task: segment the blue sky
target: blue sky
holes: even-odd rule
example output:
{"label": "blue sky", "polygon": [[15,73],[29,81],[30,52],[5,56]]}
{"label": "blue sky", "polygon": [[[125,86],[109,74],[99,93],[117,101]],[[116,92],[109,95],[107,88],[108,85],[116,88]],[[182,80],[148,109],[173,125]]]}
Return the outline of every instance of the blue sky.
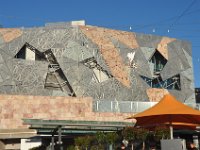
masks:
{"label": "blue sky", "polygon": [[195,87],[200,87],[200,33],[200,0],[129,0],[17,0],[1,0],[0,9],[0,23],[5,27],[31,27],[44,26],[45,23],[50,22],[66,22],[74,20],[86,20],[86,24],[105,27],[135,32],[159,35],[173,37],[180,39],[187,40],[192,43],[193,63],[194,67]]}

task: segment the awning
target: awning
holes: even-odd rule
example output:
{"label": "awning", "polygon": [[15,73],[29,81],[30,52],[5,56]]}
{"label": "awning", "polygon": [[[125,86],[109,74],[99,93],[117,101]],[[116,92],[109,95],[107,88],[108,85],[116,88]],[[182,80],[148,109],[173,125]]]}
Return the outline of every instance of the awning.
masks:
{"label": "awning", "polygon": [[95,133],[98,131],[106,131],[104,132],[117,131],[122,130],[124,127],[129,126],[133,126],[135,125],[131,122],[124,122],[106,121],[88,121],[76,120],[78,121],[72,120],[54,120],[36,119],[23,119],[24,123],[30,125],[30,129],[36,129],[38,134],[43,134],[52,135],[56,131],[58,127],[61,127],[62,129],[62,135],[79,134],[84,134]]}

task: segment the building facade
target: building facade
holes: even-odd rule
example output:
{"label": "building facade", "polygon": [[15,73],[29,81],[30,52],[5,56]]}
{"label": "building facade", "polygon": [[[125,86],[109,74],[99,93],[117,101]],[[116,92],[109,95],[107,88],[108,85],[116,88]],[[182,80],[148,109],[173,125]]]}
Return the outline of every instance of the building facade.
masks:
{"label": "building facade", "polygon": [[[160,100],[166,93],[170,93],[176,97],[180,102],[195,104],[195,98],[193,72],[191,46],[188,42],[172,38],[116,30],[86,25],[84,21],[77,21],[68,23],[51,23],[47,24],[43,27],[31,28],[17,28],[13,29],[1,28],[0,31],[0,123],[0,149],[19,149],[23,147],[22,142],[31,140],[21,140],[21,138],[28,138],[36,136],[35,130],[28,130],[31,122],[41,123],[47,121],[56,123],[61,121],[62,125],[79,121],[86,124],[92,121],[93,125],[98,126],[98,123],[112,124],[113,128],[117,128],[125,123],[135,123],[131,120],[124,120],[132,114],[147,109]],[[38,129],[37,133],[41,133]]]}
{"label": "building facade", "polygon": [[83,20],[78,22],[64,23],[50,23],[43,27],[34,28],[0,29],[0,68],[1,72],[0,77],[0,93],[3,94],[46,96],[62,96],[85,97],[91,97],[95,100],[138,101],[158,101],[168,92],[175,96],[179,100],[183,102],[195,102],[194,85],[191,47],[188,42],[179,40],[172,38],[121,31],[85,25]]}

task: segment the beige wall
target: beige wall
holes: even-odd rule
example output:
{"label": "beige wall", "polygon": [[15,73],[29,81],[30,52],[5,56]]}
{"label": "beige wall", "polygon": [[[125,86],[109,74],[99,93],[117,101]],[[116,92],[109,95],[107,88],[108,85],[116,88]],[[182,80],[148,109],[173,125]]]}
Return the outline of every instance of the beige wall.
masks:
{"label": "beige wall", "polygon": [[61,97],[39,96],[31,96],[11,95],[0,95],[0,129],[10,129],[23,128],[27,128],[28,126],[23,124],[22,118],[37,119],[68,120],[72,120],[105,121],[124,121],[129,122],[133,120],[126,120],[124,119],[132,114],[129,113],[101,113],[92,111],[92,98],[86,97],[85,98],[79,97],[75,98],[71,97]]}

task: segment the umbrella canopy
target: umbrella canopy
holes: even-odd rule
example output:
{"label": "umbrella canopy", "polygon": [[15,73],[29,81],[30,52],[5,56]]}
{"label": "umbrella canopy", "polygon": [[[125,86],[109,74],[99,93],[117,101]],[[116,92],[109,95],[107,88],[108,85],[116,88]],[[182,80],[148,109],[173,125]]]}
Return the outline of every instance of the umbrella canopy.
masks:
{"label": "umbrella canopy", "polygon": [[162,124],[167,124],[172,125],[178,123],[184,124],[187,125],[187,124],[196,126],[196,125],[200,124],[200,111],[194,109],[188,106],[187,106],[180,102],[175,99],[176,98],[169,94],[166,94],[161,101],[152,107],[142,112],[135,115],[129,117],[128,119],[137,119],[136,126],[144,126],[142,127],[154,126]]}
{"label": "umbrella canopy", "polygon": [[161,101],[152,107],[148,109],[147,110],[132,116],[127,119],[136,119],[137,121],[135,125],[135,126],[146,127],[153,127],[158,126],[163,124],[165,125],[169,125],[170,129],[170,136],[172,140],[173,138],[173,126],[177,127],[181,127],[189,128],[187,127],[196,128],[200,123],[200,111],[194,109],[188,106],[187,106],[180,102],[175,99],[176,98],[169,94],[166,94]]}

